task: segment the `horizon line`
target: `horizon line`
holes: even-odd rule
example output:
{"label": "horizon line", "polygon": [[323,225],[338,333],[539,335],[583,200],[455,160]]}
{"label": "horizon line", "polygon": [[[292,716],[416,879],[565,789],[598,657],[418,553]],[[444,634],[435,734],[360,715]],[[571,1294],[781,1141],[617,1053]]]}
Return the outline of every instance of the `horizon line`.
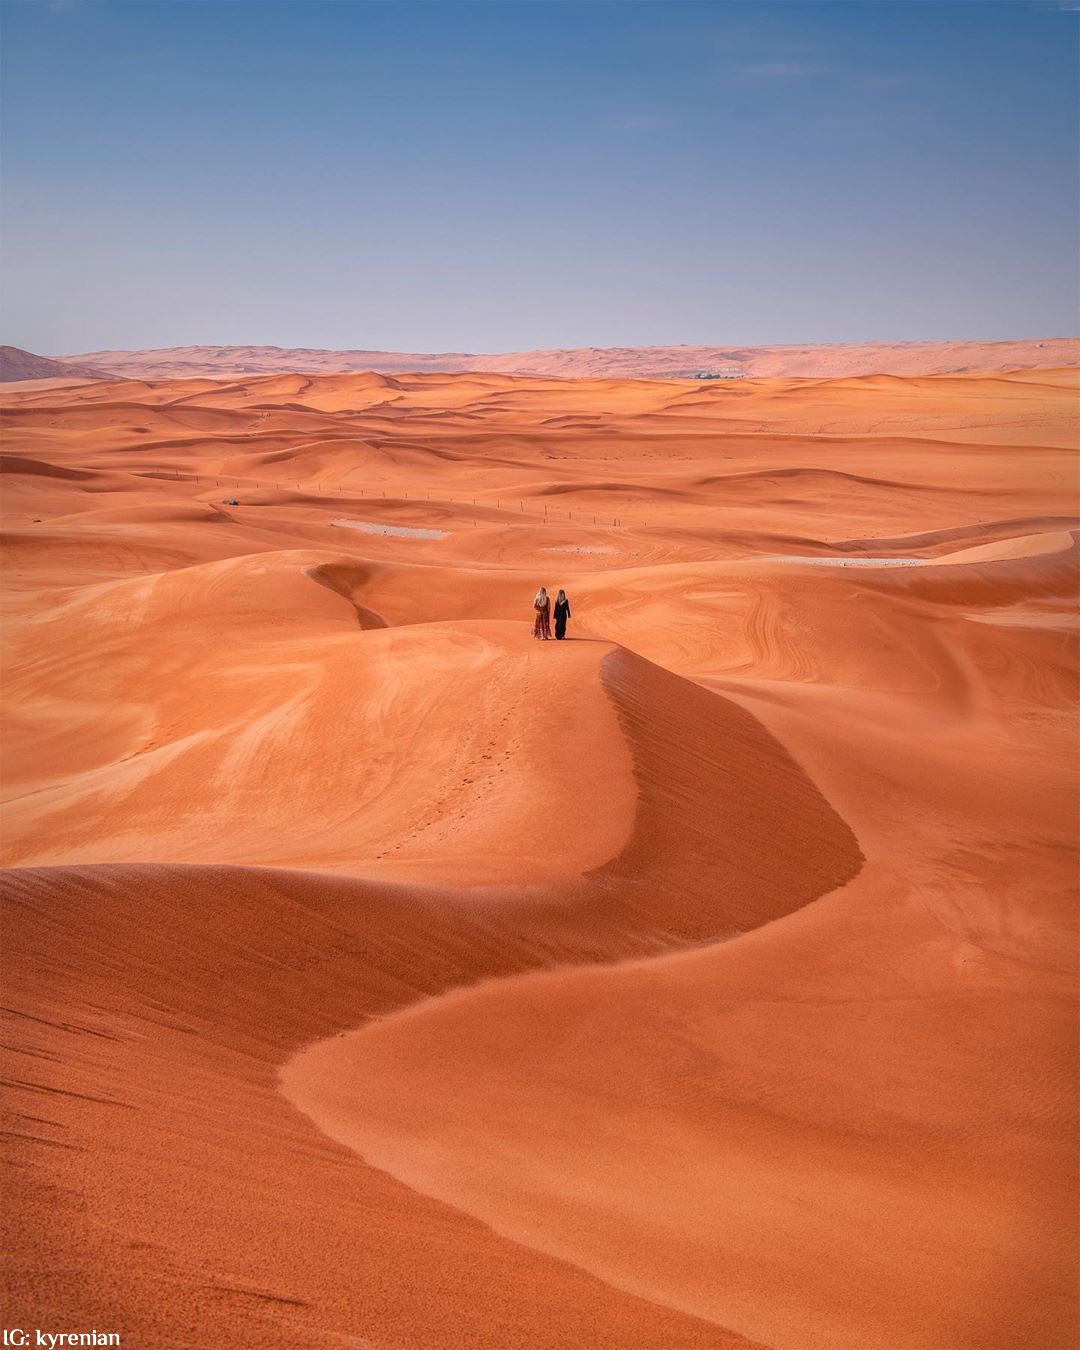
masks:
{"label": "horizon line", "polygon": [[17,347],[15,343],[0,344],[50,359],[62,360],[104,352],[160,352],[187,349],[215,350],[239,348],[279,351],[346,353],[361,352],[377,355],[411,355],[433,357],[464,357],[525,355],[535,352],[568,352],[587,351],[602,352],[695,349],[727,349],[736,350],[815,347],[896,346],[1029,343],[1073,341],[1080,340],[1080,333],[1042,334],[1031,337],[867,338],[821,341],[747,342],[733,341],[613,344],[585,344],[561,346],[525,347],[480,351],[461,348],[414,349],[355,346],[351,347],[329,347],[261,342],[207,342],[175,343],[165,346],[100,347],[80,352],[45,353]]}

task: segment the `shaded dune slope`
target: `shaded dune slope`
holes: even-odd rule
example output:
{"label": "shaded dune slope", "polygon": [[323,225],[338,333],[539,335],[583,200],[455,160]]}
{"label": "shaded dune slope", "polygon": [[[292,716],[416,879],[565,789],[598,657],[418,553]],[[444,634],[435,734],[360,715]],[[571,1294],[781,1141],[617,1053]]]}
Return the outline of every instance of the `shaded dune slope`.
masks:
{"label": "shaded dune slope", "polygon": [[849,879],[860,856],[854,837],[799,766],[753,716],[727,701],[719,708],[714,695],[624,651],[616,650],[604,660],[604,680],[634,754],[639,810],[629,844],[599,873],[608,883],[631,893],[644,887],[657,911],[654,919],[687,936],[722,938],[751,929],[802,905]]}

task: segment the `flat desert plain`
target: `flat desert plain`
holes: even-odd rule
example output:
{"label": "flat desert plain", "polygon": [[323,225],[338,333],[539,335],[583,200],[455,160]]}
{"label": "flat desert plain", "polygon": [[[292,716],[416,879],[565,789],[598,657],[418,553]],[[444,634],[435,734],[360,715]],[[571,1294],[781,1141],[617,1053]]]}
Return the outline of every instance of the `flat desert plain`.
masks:
{"label": "flat desert plain", "polygon": [[[121,1333],[125,1347],[358,1347],[364,1350],[692,1350],[1062,1350],[1076,1345],[1076,626],[1076,371],[1028,371],[719,382],[538,378],[478,373],[288,375],[8,386],[4,393],[4,947],[7,1326]],[[540,583],[570,595],[570,641],[534,641],[531,602]]]}

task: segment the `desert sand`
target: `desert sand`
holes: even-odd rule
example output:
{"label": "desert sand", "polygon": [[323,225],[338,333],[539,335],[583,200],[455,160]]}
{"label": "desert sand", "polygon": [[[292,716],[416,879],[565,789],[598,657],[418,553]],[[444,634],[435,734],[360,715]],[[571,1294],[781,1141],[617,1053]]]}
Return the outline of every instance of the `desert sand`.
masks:
{"label": "desert sand", "polygon": [[[963,374],[666,381],[465,373],[267,375],[9,386],[3,393],[4,681],[3,833],[7,1275],[3,1324],[122,1332],[125,1347],[265,1347],[874,1350],[1067,1350],[1076,1340],[1076,780],[1077,372],[990,369]],[[531,599],[539,583],[569,591],[570,642],[531,639]]]}
{"label": "desert sand", "polygon": [[[769,346],[703,345],[551,349],[503,353],[413,353],[359,349],[339,350],[248,345],[196,346],[142,350],[108,350],[61,358],[78,369],[105,370],[110,375],[138,379],[247,376],[254,374],[371,371],[388,374],[423,372],[480,372],[568,378],[685,378],[707,373],[763,377],[842,377],[875,374],[914,375],[1009,369],[1050,369],[1080,365],[1080,338],[1049,338],[1014,341],[923,342],[875,342]],[[24,352],[0,362],[0,378],[12,379],[61,373],[32,363],[59,364]]]}

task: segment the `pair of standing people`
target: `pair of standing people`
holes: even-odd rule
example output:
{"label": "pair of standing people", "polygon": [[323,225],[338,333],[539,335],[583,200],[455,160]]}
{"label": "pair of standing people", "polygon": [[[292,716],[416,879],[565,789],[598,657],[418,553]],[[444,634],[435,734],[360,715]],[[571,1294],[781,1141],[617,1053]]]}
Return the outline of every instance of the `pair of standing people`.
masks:
{"label": "pair of standing people", "polygon": [[[533,635],[536,639],[547,640],[552,636],[551,627],[552,605],[545,586],[541,586],[534,600],[535,617]],[[555,638],[560,641],[565,638],[567,621],[571,616],[570,606],[565,591],[560,588],[555,601],[554,608]]]}

